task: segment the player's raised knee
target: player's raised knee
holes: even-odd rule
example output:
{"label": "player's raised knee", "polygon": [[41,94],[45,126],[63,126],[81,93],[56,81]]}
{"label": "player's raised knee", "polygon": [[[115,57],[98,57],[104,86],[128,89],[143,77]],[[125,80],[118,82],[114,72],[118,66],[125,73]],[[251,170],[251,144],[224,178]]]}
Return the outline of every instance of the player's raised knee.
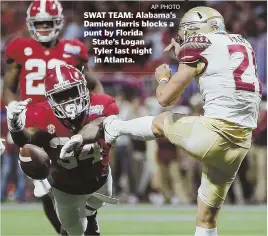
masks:
{"label": "player's raised knee", "polygon": [[164,112],[156,116],[153,121],[152,126],[152,130],[153,134],[157,137],[160,137],[164,135],[164,125],[165,119],[166,119],[168,115],[173,114],[169,111],[165,112]]}

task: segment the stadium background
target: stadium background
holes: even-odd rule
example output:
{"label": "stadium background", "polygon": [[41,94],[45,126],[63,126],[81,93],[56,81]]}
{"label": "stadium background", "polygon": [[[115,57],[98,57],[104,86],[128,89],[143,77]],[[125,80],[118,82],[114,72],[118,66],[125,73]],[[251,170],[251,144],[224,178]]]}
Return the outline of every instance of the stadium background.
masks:
{"label": "stadium background", "polygon": [[[100,211],[100,224],[105,235],[158,235],[190,235],[194,228],[194,222],[196,195],[200,179],[201,165],[163,139],[153,142],[141,142],[125,136],[120,138],[112,154],[112,164],[114,183],[114,193],[124,205],[109,207]],[[229,193],[226,203],[236,206],[224,208],[221,218],[222,233],[228,235],[266,235],[267,163],[267,107],[266,103],[267,71],[267,2],[244,2],[236,1],[228,2],[220,1],[174,2],[161,1],[166,4],[173,3],[180,4],[181,9],[176,11],[177,17],[173,22],[178,23],[178,19],[191,7],[203,5],[213,7],[220,11],[225,19],[227,30],[232,33],[238,33],[246,37],[252,44],[255,51],[258,69],[258,75],[264,89],[258,128],[254,131],[253,146],[241,166],[238,176]],[[157,66],[163,63],[168,63],[175,73],[178,64],[172,53],[162,53],[165,47],[176,33],[176,28],[151,28],[143,29],[146,45],[153,48],[153,54],[138,57],[134,65],[112,64],[101,64],[95,65],[93,60],[89,60],[89,66],[99,80],[103,83],[106,93],[115,96],[121,111],[120,116],[124,119],[129,119],[149,114],[154,115],[164,110],[157,103],[154,97],[155,88],[154,71]],[[47,222],[43,224],[45,218],[37,199],[33,195],[33,185],[21,172],[17,164],[18,150],[7,137],[8,146],[7,150],[1,157],[1,173],[2,231],[1,235],[27,235],[34,234],[42,229],[43,235],[53,235],[53,231]],[[92,57],[93,53],[91,38],[83,39],[83,11],[115,11],[124,12],[149,11],[153,1],[128,2],[119,1],[67,2],[61,1],[65,18],[65,25],[60,36],[67,39],[77,38],[83,41],[88,47],[88,52]],[[3,1],[1,5],[1,83],[6,69],[4,58],[5,45],[16,36],[29,36],[25,23],[26,11],[30,2],[17,1],[13,2]],[[199,95],[197,87],[193,81],[186,90],[179,102],[169,109],[187,114],[202,114],[202,101]],[[1,106],[1,136],[5,138],[5,108]],[[17,227],[11,223],[15,219]],[[100,30],[95,28],[85,30]],[[231,224],[235,220],[236,224]]]}

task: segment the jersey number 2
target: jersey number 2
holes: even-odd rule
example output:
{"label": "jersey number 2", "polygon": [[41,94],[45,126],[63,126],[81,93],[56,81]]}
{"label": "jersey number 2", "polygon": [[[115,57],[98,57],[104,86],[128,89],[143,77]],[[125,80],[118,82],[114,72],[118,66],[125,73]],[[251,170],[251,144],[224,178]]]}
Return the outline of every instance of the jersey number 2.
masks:
{"label": "jersey number 2", "polygon": [[[233,53],[237,53],[238,52],[243,54],[244,58],[240,64],[238,66],[233,72],[234,80],[235,80],[236,90],[242,90],[251,91],[255,92],[256,90],[254,82],[252,83],[242,81],[242,76],[246,69],[248,68],[249,64],[249,59],[247,50],[245,46],[238,44],[236,45],[229,45],[228,47],[230,57]],[[259,83],[259,88],[261,91],[261,86],[259,81],[257,78],[257,71],[255,57],[253,50],[252,52],[252,63],[254,67],[255,70],[256,82]]]}
{"label": "jersey number 2", "polygon": [[[25,68],[27,71],[31,71],[35,68],[37,68],[37,72],[31,72],[26,75],[26,94],[29,95],[44,95],[45,89],[45,87],[43,81],[47,69],[52,69],[57,65],[61,65],[65,64],[65,62],[61,60],[55,59],[50,59],[46,64],[46,61],[42,59],[28,59],[25,63]],[[39,83],[35,84],[34,83],[35,81]]]}

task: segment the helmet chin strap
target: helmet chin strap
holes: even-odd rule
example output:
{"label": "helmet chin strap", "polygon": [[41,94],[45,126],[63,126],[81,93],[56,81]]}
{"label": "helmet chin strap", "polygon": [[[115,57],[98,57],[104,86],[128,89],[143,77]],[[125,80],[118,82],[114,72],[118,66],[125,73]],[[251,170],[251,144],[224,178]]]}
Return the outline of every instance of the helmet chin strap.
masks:
{"label": "helmet chin strap", "polygon": [[82,66],[81,72],[83,75],[83,73],[85,66]]}

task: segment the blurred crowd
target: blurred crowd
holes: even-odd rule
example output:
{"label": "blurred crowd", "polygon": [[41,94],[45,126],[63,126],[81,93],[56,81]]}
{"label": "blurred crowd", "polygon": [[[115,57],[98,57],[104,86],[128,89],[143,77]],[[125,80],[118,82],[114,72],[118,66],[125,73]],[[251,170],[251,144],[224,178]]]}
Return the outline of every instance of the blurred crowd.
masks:
{"label": "blurred crowd", "polygon": [[[164,110],[157,102],[154,96],[156,85],[154,78],[154,71],[157,66],[165,62],[169,64],[173,72],[177,71],[178,62],[172,53],[163,53],[165,46],[169,44],[171,38],[175,37],[179,20],[188,9],[201,5],[210,6],[221,12],[225,19],[227,31],[231,33],[238,33],[246,37],[252,44],[255,51],[258,69],[258,75],[264,90],[260,113],[258,128],[254,131],[252,148],[243,162],[235,182],[231,188],[227,201],[232,204],[239,203],[265,203],[267,198],[267,114],[266,93],[267,79],[267,2],[218,1],[178,2],[182,7],[176,11],[177,18],[169,20],[175,22],[175,28],[141,28],[145,42],[147,47],[152,47],[152,54],[135,57],[136,63],[130,65],[124,64],[94,64],[92,38],[83,36],[84,30],[99,30],[99,28],[83,28],[83,11],[103,11],[133,12],[142,11],[160,12],[156,10],[150,10],[153,1],[128,2],[80,1],[62,2],[65,19],[65,24],[60,37],[68,39],[77,38],[86,43],[90,57],[89,66],[96,77],[103,83],[106,93],[115,97],[120,108],[120,115],[122,119],[130,119],[145,115],[154,115]],[[119,197],[122,202],[135,203],[142,201],[151,202],[155,204],[176,203],[186,204],[195,203],[201,172],[201,165],[181,150],[164,139],[160,139],[156,141],[142,142],[127,136],[121,136],[112,152],[112,165],[115,195]],[[9,200],[26,201],[35,200],[32,194],[33,186],[21,171],[17,163],[18,150],[12,143],[11,138],[7,137],[8,149],[1,158],[1,169],[2,173],[1,184],[1,201]],[[29,2],[18,1],[16,2],[1,2],[1,79],[7,69],[4,59],[5,45],[16,36],[29,36],[25,23],[26,13]],[[175,106],[167,108],[185,114],[198,115],[202,114],[202,101],[196,85],[193,81]],[[5,109],[1,109],[1,122],[2,134],[6,128],[5,119]],[[166,4],[173,2],[162,1]]]}

